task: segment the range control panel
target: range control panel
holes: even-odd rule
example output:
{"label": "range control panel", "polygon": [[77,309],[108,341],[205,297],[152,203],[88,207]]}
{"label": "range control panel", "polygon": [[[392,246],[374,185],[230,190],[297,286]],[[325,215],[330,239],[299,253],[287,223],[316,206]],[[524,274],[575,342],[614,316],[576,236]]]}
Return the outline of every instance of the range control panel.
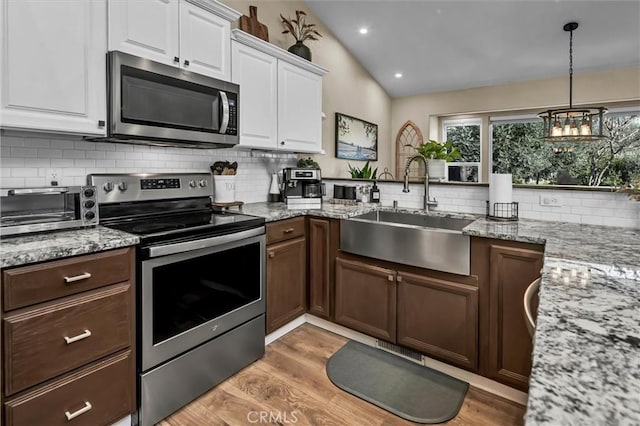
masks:
{"label": "range control panel", "polygon": [[172,178],[168,179],[158,178],[153,179],[140,179],[140,187],[142,190],[157,189],[178,189],[181,187],[180,183],[180,179]]}
{"label": "range control panel", "polygon": [[96,174],[88,175],[88,184],[96,187],[97,202],[100,204],[142,201],[164,200],[197,197],[212,197],[213,185],[212,176],[208,173],[177,173],[168,175],[158,174]]}

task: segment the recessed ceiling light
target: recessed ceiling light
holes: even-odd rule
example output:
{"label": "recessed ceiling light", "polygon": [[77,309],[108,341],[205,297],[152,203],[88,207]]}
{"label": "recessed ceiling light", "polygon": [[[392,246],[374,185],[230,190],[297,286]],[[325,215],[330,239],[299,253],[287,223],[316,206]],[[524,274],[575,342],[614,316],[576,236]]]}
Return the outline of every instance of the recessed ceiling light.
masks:
{"label": "recessed ceiling light", "polygon": [[368,33],[368,29],[365,27],[363,27],[359,29],[359,33],[362,34],[366,34]]}
{"label": "recessed ceiling light", "polygon": [[401,73],[395,73],[395,78],[402,78],[403,76],[403,74]]}

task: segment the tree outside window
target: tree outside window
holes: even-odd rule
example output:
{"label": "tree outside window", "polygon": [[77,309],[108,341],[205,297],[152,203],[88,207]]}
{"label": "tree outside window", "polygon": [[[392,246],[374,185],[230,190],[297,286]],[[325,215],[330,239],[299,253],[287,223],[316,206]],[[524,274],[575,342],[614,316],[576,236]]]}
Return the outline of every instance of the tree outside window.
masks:
{"label": "tree outside window", "polygon": [[571,144],[553,144],[542,142],[542,122],[536,119],[526,122],[492,123],[492,170],[496,173],[511,173],[516,184],[547,184],[601,186],[618,186],[640,177],[640,111],[634,112],[611,113],[604,116],[603,125],[608,138],[602,141],[586,142]]}
{"label": "tree outside window", "polygon": [[480,121],[476,119],[468,120],[443,121],[443,140],[452,142],[453,146],[458,148],[461,156],[453,162],[458,164],[448,164],[448,181],[478,182],[481,149],[480,140],[481,128]]}

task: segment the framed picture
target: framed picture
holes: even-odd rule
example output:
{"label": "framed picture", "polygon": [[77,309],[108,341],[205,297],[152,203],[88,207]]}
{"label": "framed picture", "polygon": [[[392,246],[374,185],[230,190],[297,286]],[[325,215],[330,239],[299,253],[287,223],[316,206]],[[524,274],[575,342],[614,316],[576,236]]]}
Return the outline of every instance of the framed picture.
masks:
{"label": "framed picture", "polygon": [[377,161],[378,125],[363,120],[340,113],[336,113],[336,117],[335,121],[336,125],[335,133],[336,145],[336,157],[342,159],[370,161]]}

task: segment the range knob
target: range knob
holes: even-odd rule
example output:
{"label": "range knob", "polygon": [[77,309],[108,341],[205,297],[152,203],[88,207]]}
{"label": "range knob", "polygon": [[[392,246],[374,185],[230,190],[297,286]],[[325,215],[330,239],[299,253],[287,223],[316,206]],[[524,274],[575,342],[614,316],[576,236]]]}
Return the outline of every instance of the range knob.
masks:
{"label": "range knob", "polygon": [[203,188],[207,186],[207,181],[203,179],[202,179],[198,181],[198,185]]}
{"label": "range knob", "polygon": [[89,200],[84,202],[84,206],[86,209],[90,209],[94,207],[95,206],[95,202],[91,200]]}
{"label": "range knob", "polygon": [[128,186],[126,182],[123,181],[118,184],[118,189],[122,192],[127,190]]}
{"label": "range knob", "polygon": [[194,180],[190,180],[189,183],[189,187],[194,188],[197,186],[197,182]]}
{"label": "range knob", "polygon": [[111,192],[114,188],[114,187],[113,183],[109,181],[110,182],[106,182],[103,186],[104,191],[107,192]]}
{"label": "range knob", "polygon": [[88,188],[84,190],[84,195],[86,198],[90,198],[94,196],[94,190],[90,188]]}
{"label": "range knob", "polygon": [[87,211],[84,216],[86,220],[93,220],[95,217],[95,213],[91,211]]}

